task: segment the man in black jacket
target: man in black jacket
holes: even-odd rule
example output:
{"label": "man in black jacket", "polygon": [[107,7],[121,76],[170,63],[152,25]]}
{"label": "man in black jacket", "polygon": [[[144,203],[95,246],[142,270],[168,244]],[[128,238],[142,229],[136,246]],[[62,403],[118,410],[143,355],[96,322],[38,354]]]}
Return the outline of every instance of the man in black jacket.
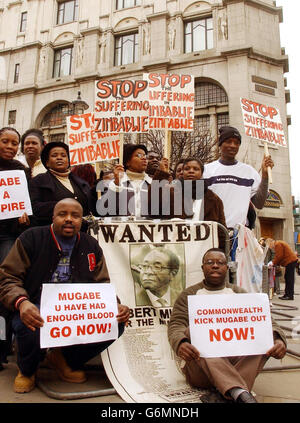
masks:
{"label": "man in black jacket", "polygon": [[[15,380],[14,391],[20,393],[28,392],[35,387],[35,374],[44,353],[40,348],[39,328],[43,326],[43,320],[39,311],[40,296],[43,283],[87,283],[91,282],[106,283],[110,281],[103,253],[96,240],[88,234],[80,232],[82,217],[82,207],[76,200],[68,198],[57,203],[54,209],[53,224],[48,226],[32,228],[24,232],[16,241],[9,254],[0,267],[0,300],[5,307],[14,312],[12,323],[18,346],[18,365],[20,370]],[[81,370],[84,363],[107,348],[113,341],[83,345],[75,345],[51,350],[47,357],[48,361],[57,371],[60,378],[68,382],[81,383],[86,380],[85,373]],[[117,320],[119,324],[119,337],[124,329],[124,324],[129,318],[129,308],[118,303],[118,311]]]}

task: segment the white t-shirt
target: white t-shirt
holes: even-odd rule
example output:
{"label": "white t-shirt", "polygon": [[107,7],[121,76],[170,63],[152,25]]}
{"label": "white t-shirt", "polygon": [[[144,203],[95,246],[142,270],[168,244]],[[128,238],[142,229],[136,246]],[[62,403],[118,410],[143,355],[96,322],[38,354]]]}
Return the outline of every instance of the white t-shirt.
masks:
{"label": "white t-shirt", "polygon": [[207,183],[207,187],[220,197],[223,202],[227,228],[233,228],[235,225],[240,224],[245,225],[250,201],[257,191],[258,188],[261,181],[261,178],[257,171],[251,166],[241,162],[231,165],[224,165],[218,160],[205,165],[203,176]]}

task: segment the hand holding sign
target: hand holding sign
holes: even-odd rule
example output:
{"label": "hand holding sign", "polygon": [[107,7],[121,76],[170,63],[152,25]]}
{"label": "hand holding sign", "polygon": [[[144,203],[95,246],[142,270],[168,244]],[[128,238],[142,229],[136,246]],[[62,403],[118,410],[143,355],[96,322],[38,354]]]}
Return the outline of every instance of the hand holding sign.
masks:
{"label": "hand holding sign", "polygon": [[274,163],[270,155],[269,156],[268,147],[266,143],[265,144],[265,155],[263,159],[262,166],[262,175],[265,179],[266,178],[268,177],[270,185],[272,182],[272,175],[271,170],[274,166]]}
{"label": "hand holding sign", "polygon": [[38,308],[32,303],[28,300],[21,302],[19,309],[21,321],[31,330],[34,331],[38,328],[42,327],[44,323],[44,321],[41,316]]}
{"label": "hand holding sign", "polygon": [[198,349],[188,342],[182,342],[179,346],[177,353],[178,356],[186,361],[198,360],[200,358],[200,354],[198,350]]}
{"label": "hand holding sign", "polygon": [[119,164],[117,166],[116,164],[113,171],[114,173],[114,179],[115,185],[120,185],[120,182],[122,178],[125,171],[123,165]]}
{"label": "hand holding sign", "polygon": [[265,354],[269,357],[272,357],[277,359],[281,359],[285,356],[286,352],[286,346],[282,340],[280,339],[276,339],[274,342],[274,346]]}

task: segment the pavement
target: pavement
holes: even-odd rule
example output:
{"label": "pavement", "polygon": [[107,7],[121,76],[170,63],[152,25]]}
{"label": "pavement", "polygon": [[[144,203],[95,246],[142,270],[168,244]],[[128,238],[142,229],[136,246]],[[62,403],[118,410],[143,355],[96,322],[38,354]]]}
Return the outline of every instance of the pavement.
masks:
{"label": "pavement", "polygon": [[[114,390],[101,367],[101,363],[99,358],[88,363],[88,382],[81,384],[72,384],[59,381],[54,371],[45,367],[41,367],[38,374],[40,387],[36,387],[32,392],[25,394],[17,394],[13,392],[13,382],[17,373],[16,356],[9,356],[9,363],[5,365],[5,370],[0,372],[0,411],[3,404],[55,404],[70,403],[75,404],[113,404],[121,406],[124,402]],[[277,295],[270,300],[272,304],[272,315],[284,329],[288,339],[288,348],[289,352],[281,362],[272,358],[267,363],[264,369],[257,377],[253,390],[259,403],[300,403],[300,276],[296,275],[295,298],[292,302],[280,300]],[[285,286],[281,284],[282,292]],[[81,397],[80,399],[71,399]]]}

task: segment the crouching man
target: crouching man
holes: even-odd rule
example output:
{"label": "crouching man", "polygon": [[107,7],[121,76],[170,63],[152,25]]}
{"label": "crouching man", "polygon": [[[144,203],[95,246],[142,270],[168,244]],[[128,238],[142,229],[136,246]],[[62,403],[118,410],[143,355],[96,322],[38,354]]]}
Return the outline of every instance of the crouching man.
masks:
{"label": "crouching man", "polygon": [[168,330],[169,342],[176,354],[186,362],[183,371],[189,384],[199,388],[213,388],[211,393],[200,397],[201,402],[223,402],[234,401],[240,403],[253,403],[257,402],[250,392],[259,372],[263,367],[269,356],[278,359],[282,359],[286,352],[286,341],[284,333],[277,324],[273,322],[273,328],[274,346],[264,355],[254,355],[229,357],[207,358],[201,357],[200,353],[190,342],[188,307],[188,295],[204,295],[246,293],[243,289],[236,286],[226,286],[225,280],[228,267],[226,257],[223,251],[218,249],[211,249],[204,254],[202,267],[204,275],[204,280],[184,290],[177,299],[173,308]]}
{"label": "crouching man", "polygon": [[[76,200],[68,198],[57,203],[54,209],[52,226],[30,228],[17,239],[9,254],[0,266],[0,300],[5,307],[13,312],[12,326],[15,334],[18,348],[17,357],[19,372],[15,380],[14,387],[15,392],[22,393],[31,391],[35,385],[35,375],[40,361],[45,357],[45,350],[40,349],[40,333],[39,329],[44,323],[39,311],[42,283],[106,283],[110,281],[103,253],[96,240],[89,235],[80,231],[82,220],[82,207]],[[55,369],[62,380],[75,383],[81,383],[86,381],[86,376],[82,368],[86,362],[106,349],[113,341],[76,345],[50,350],[47,356],[48,363]],[[124,324],[129,320],[129,310],[127,306],[119,304],[119,299],[117,320],[119,324],[119,336],[124,332]]]}

